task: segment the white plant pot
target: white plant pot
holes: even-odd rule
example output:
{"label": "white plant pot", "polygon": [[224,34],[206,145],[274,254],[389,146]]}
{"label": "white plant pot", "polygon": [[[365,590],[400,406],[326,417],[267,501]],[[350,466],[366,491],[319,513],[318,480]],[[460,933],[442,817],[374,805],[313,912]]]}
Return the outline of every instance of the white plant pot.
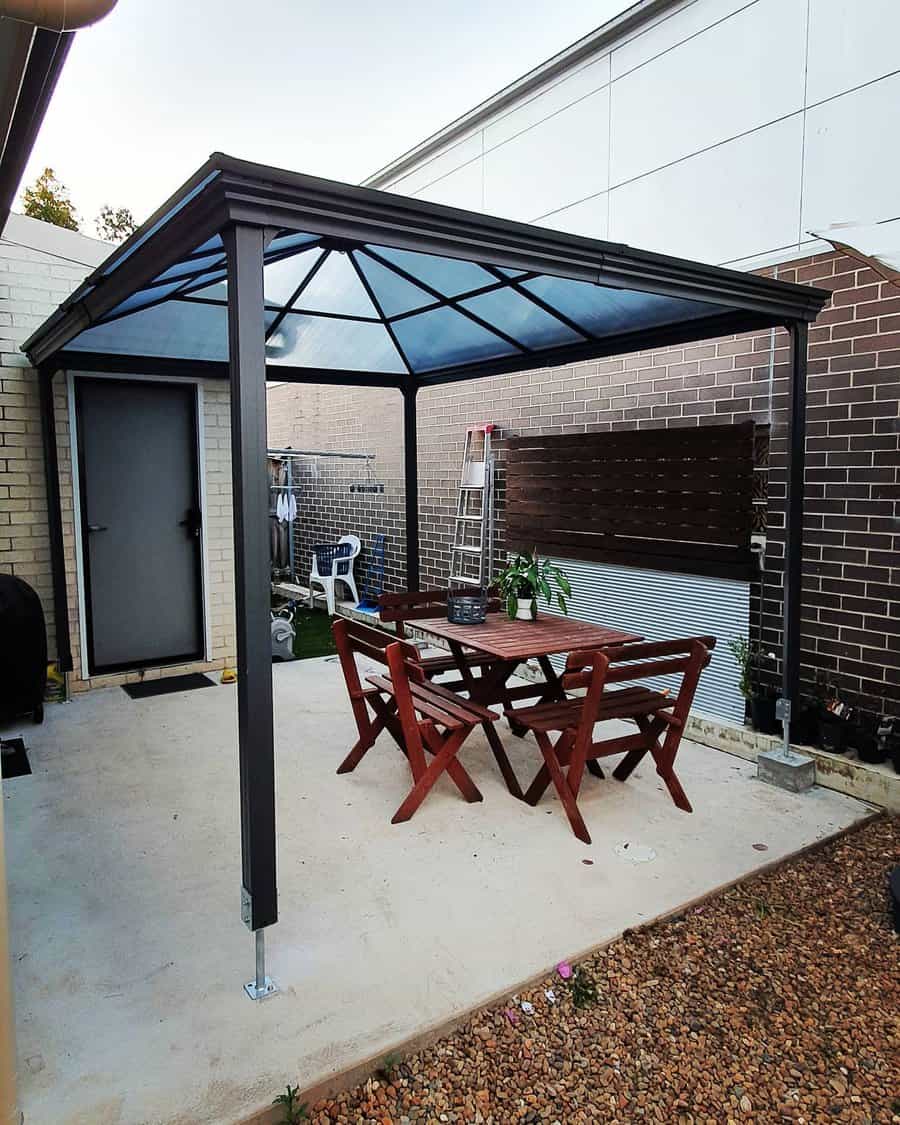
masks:
{"label": "white plant pot", "polygon": [[517,605],[516,620],[534,621],[534,616],[532,612],[532,607],[533,599],[529,598],[517,598]]}

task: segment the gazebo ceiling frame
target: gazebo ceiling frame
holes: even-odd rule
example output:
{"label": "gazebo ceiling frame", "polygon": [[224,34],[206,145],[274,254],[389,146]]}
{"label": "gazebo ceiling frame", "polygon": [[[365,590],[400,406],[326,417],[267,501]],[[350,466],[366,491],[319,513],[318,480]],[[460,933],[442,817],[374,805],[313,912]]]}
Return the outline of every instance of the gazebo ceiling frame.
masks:
{"label": "gazebo ceiling frame", "polygon": [[[785,557],[783,682],[785,749],[789,747],[790,703],[798,697],[802,528],[808,326],[831,296],[828,292],[437,205],[270,168],[215,154],[34,333],[24,347],[41,377],[45,449],[54,450],[51,375],[60,370],[220,378],[230,380],[238,674],[238,721],[242,847],[242,916],[262,947],[262,930],[277,921],[275,798],[269,611],[265,380],[394,388],[403,394],[404,479],[408,587],[419,588],[418,480],[416,451],[417,391],[444,383],[553,366],[742,332],[784,327],[791,333],[791,375]],[[284,231],[311,232],[350,246],[372,242],[406,251],[455,258],[499,271],[513,270],[717,305],[721,312],[516,355],[453,365],[413,375],[267,364],[263,275],[266,247]],[[205,242],[221,235],[227,264],[228,362],[86,351],[72,346],[76,337]],[[46,460],[55,603],[62,661],[68,656],[65,571],[62,550],[60,493],[55,457]]]}

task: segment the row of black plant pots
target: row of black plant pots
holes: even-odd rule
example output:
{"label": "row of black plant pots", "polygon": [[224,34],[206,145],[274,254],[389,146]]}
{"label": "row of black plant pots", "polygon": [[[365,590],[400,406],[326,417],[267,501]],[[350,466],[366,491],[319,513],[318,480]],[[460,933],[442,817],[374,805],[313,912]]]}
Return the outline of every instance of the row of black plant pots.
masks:
{"label": "row of black plant pots", "polygon": [[[900,721],[882,720],[868,712],[854,710],[840,714],[830,710],[821,702],[809,701],[803,703],[791,723],[791,741],[796,744],[817,746],[831,753],[854,752],[860,761],[869,764],[879,764],[891,760],[895,771],[900,775]],[[774,694],[754,693],[748,702],[752,727],[761,733],[774,735],[783,733],[781,723],[775,714],[776,698]]]}

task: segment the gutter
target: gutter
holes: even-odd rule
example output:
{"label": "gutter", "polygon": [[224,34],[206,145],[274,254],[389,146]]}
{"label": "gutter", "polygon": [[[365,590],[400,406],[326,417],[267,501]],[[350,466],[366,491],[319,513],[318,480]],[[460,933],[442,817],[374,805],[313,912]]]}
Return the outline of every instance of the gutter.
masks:
{"label": "gutter", "polygon": [[106,16],[115,6],[118,0],[0,0],[0,18],[7,18],[30,24],[36,27],[57,32],[65,32],[74,31],[94,23]]}
{"label": "gutter", "polygon": [[21,57],[11,66],[12,73],[0,74],[0,230],[4,229],[16,190],[21,179],[77,29],[96,22],[110,12],[118,0],[0,0],[0,31],[6,38],[17,34],[22,44]]}
{"label": "gutter", "polygon": [[[5,138],[0,123],[0,231],[4,228],[9,215],[13,199],[70,48],[74,34],[40,29],[35,29]],[[3,82],[10,79],[3,76]]]}
{"label": "gutter", "polygon": [[584,37],[536,67],[362,181],[362,186],[382,188],[446,148],[454,141],[469,133],[483,121],[565,74],[580,62],[585,62],[614,41],[672,7],[681,0],[640,0]]}

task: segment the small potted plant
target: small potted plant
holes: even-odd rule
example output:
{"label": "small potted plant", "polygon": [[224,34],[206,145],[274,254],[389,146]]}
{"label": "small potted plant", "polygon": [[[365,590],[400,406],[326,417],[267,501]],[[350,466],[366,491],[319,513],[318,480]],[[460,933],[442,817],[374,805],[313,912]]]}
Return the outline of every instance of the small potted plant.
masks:
{"label": "small potted plant", "polygon": [[884,723],[880,723],[878,716],[857,707],[853,711],[847,726],[845,741],[848,749],[855,751],[859,761],[869,764],[880,764],[885,762],[889,756],[888,737],[890,726],[884,727]]}
{"label": "small potted plant", "polygon": [[739,681],[738,686],[747,703],[753,729],[764,734],[779,734],[780,721],[776,719],[775,712],[776,697],[775,692],[760,682],[761,667],[764,661],[774,662],[776,658],[774,652],[763,653],[758,644],[751,644],[746,637],[740,636],[731,640],[728,646],[738,666],[739,672]]}
{"label": "small potted plant", "polygon": [[501,596],[505,599],[508,616],[512,619],[535,621],[537,617],[537,601],[539,596],[543,596],[549,606],[553,600],[554,590],[556,586],[555,600],[560,610],[567,615],[566,599],[572,592],[570,584],[564,572],[548,560],[540,558],[535,551],[517,555],[498,576],[497,583]]}
{"label": "small potted plant", "polygon": [[887,755],[891,760],[895,772],[900,775],[900,720],[885,717],[879,729],[879,738],[884,740],[887,751]]}

